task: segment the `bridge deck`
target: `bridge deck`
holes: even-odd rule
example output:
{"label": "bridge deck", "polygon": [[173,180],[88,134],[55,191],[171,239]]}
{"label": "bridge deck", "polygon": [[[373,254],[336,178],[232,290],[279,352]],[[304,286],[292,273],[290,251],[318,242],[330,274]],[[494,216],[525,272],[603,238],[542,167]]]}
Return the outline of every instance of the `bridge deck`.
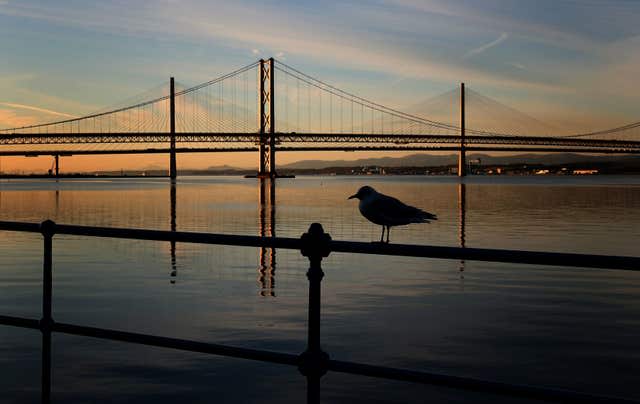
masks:
{"label": "bridge deck", "polygon": [[[437,150],[430,147],[422,148],[427,145],[460,144],[460,137],[456,135],[422,134],[396,134],[374,133],[350,134],[322,133],[276,133],[275,137],[278,150],[286,151],[284,145],[302,143],[331,144],[357,144],[357,146],[335,146],[329,150],[373,150],[377,149],[388,150],[403,149],[412,147],[416,150]],[[494,150],[498,148],[485,146],[491,145],[512,146],[504,149],[505,151],[524,150],[523,147],[539,146],[538,151],[561,151],[554,148],[563,147],[562,151],[573,151],[577,148],[585,149],[585,152],[607,152],[600,149],[612,149],[608,152],[621,153],[637,153],[640,149],[640,141],[600,139],[568,137],[534,136],[493,136],[469,135],[464,138],[468,151],[473,146],[483,145],[487,148],[478,150]],[[114,144],[169,143],[171,138],[170,133],[152,132],[142,133],[66,133],[12,134],[0,135],[0,145],[7,146],[11,145]],[[176,143],[240,143],[261,144],[261,139],[258,133],[218,133],[184,132],[176,134]],[[306,147],[299,150],[324,150],[323,147]],[[262,143],[268,143],[268,137],[262,137]],[[384,149],[374,146],[385,145]],[[366,143],[370,146],[361,146]]]}

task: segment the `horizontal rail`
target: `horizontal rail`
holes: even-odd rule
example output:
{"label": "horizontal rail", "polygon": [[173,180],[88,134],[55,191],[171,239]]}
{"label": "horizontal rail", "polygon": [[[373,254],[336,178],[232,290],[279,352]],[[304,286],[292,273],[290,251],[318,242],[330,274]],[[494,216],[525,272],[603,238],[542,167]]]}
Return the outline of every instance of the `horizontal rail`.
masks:
{"label": "horizontal rail", "polygon": [[22,328],[35,329],[40,329],[40,321],[38,320],[18,317],[2,315],[0,315],[0,324],[10,326]]}
{"label": "horizontal rail", "polygon": [[499,394],[517,397],[566,403],[639,403],[639,401],[611,396],[593,395],[570,390],[547,388],[541,388],[532,386],[503,383],[479,379],[426,372],[355,363],[335,360],[328,360],[328,369],[332,371],[364,376],[403,381],[453,388],[476,392]]}
{"label": "horizontal rail", "polygon": [[[331,239],[326,247],[331,252],[414,257],[523,264],[578,267],[640,271],[640,257],[550,252],[479,248],[468,248],[402,244],[390,244],[374,242],[336,241]],[[55,234],[158,241],[169,241],[218,245],[254,247],[265,247],[300,250],[304,247],[301,238],[267,237],[191,232],[178,232],[155,230],[101,227],[55,224]],[[41,233],[41,224],[20,222],[0,221],[0,230]]]}
{"label": "horizontal rail", "polygon": [[535,251],[458,247],[449,247],[418,245],[350,242],[343,241],[331,241],[331,252],[341,252],[430,258],[464,260],[508,263],[596,268],[640,271],[640,257],[568,253],[540,252]]}
{"label": "horizontal rail", "polygon": [[[329,371],[372,377],[467,390],[475,392],[501,394],[518,397],[558,401],[566,403],[638,403],[638,401],[615,397],[594,395],[568,390],[535,387],[531,386],[510,384],[465,377],[460,377],[442,374],[335,360],[329,360],[327,365]],[[53,322],[50,327],[50,331],[70,335],[89,337],[179,350],[184,351],[230,357],[293,366],[300,366],[300,355],[264,350],[246,348],[138,333],[84,326],[66,323]],[[6,316],[0,316],[0,324],[24,328],[40,329],[40,320]]]}
{"label": "horizontal rail", "polygon": [[72,335],[90,337],[101,339],[133,343],[151,346],[170,348],[186,351],[209,354],[288,365],[298,365],[298,356],[293,354],[281,353],[270,351],[236,347],[226,345],[200,342],[189,340],[165,337],[129,332],[55,322],[52,326],[52,331]]}

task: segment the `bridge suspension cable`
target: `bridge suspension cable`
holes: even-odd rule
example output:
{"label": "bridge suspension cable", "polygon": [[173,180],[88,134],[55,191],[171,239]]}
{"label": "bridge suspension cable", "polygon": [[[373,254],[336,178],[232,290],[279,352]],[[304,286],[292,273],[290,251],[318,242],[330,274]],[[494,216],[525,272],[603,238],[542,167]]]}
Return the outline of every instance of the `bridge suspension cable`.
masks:
{"label": "bridge suspension cable", "polygon": [[[275,143],[295,143],[304,149],[313,146],[331,147],[328,143],[341,144],[345,147],[358,142],[358,148],[374,147],[374,143],[385,144],[389,147],[454,144],[461,131],[457,122],[459,95],[457,89],[439,96],[430,105],[445,112],[438,115],[422,109],[418,112],[405,112],[371,101],[313,77],[280,61],[275,61],[272,73],[275,79],[274,93],[270,95],[275,103]],[[107,149],[138,147],[165,147],[169,141],[170,99],[168,87],[164,84],[121,104],[86,116],[9,129],[0,129],[0,144],[31,152],[44,144],[59,144],[72,151],[85,144],[108,144]],[[255,62],[193,87],[177,84],[175,94],[176,141],[198,147],[224,142],[231,147],[241,145],[246,148],[265,140],[260,138],[260,62]],[[637,148],[640,131],[640,122],[600,131],[557,136],[558,130],[546,122],[537,120],[466,87],[467,141],[477,144],[540,145],[594,147]],[[542,139],[530,139],[544,133],[549,142],[544,144]],[[617,140],[628,142],[620,146]],[[429,118],[419,116],[426,113]]]}
{"label": "bridge suspension cable", "polygon": [[276,61],[275,68],[283,77],[276,80],[278,86],[276,106],[284,104],[285,120],[279,119],[279,132],[283,132],[338,133],[418,134],[422,133],[443,134],[452,134],[459,133],[459,126],[432,120],[393,109],[350,93],[306,74],[280,61]]}
{"label": "bridge suspension cable", "polygon": [[[6,129],[0,129],[0,134],[42,134],[55,133],[62,134],[103,133],[129,133],[168,132],[169,112],[169,97],[167,85],[165,84],[143,94],[147,95],[152,92],[162,91],[162,95],[148,98],[143,101],[131,103],[131,97],[127,104],[79,117],[38,124]],[[236,114],[239,108],[236,101],[236,97],[239,93],[238,86],[239,77],[249,77],[249,71],[257,66],[255,62],[232,72],[192,87],[186,88],[178,84],[175,96],[177,101],[182,103],[182,109],[178,111],[180,123],[179,131],[187,131],[190,124],[192,129],[197,127],[199,131],[213,132],[211,123],[213,119],[204,115],[203,104],[211,105],[212,93],[211,88],[217,85],[223,90],[225,81],[232,81],[232,93],[222,92],[217,101],[222,111],[225,103],[231,107],[232,116],[224,115],[218,117],[217,121],[221,122],[231,118],[231,122],[220,123],[216,131],[238,130],[239,118]],[[245,119],[243,123],[246,131],[250,128]],[[229,97],[233,97],[231,102],[224,99]],[[141,99],[139,94],[132,99]],[[249,100],[246,95],[243,100]]]}

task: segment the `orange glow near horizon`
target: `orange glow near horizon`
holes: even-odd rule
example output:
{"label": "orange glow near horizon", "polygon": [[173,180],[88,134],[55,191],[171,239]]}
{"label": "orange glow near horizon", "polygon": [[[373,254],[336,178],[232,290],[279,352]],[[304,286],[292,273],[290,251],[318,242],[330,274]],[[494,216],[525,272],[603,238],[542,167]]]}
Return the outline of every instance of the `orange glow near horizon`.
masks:
{"label": "orange glow near horizon", "polygon": [[[128,155],[93,155],[61,156],[59,162],[61,173],[71,173],[100,171],[168,169],[169,161],[169,154],[132,154]],[[226,165],[238,168],[253,169],[258,167],[258,152],[238,152],[236,153],[207,153],[177,154],[178,170],[193,169],[205,169],[209,167],[217,167]],[[365,158],[400,157],[416,153],[414,152],[385,152],[289,152],[277,154],[277,161],[280,166],[302,160],[355,160]],[[54,160],[52,156],[25,157],[21,156],[2,156],[0,160],[0,171],[4,173],[45,173],[52,168]]]}

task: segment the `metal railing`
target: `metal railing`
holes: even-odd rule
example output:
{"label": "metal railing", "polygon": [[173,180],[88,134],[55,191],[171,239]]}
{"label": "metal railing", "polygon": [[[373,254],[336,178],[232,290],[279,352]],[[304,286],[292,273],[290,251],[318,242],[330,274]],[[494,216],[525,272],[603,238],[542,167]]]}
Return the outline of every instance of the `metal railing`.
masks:
{"label": "metal railing", "polygon": [[[334,241],[317,222],[312,224],[307,232],[299,238],[265,237],[151,230],[63,225],[48,220],[39,224],[32,223],[0,221],[0,231],[42,233],[44,242],[42,318],[38,320],[20,317],[0,316],[0,324],[38,330],[42,333],[41,403],[51,403],[51,336],[53,332],[217,355],[292,366],[296,366],[307,379],[307,403],[320,403],[320,378],[329,371],[393,380],[411,382],[507,396],[567,403],[640,403],[632,399],[594,395],[581,392],[460,377],[438,373],[402,369],[336,360],[331,358],[321,348],[320,337],[321,282],[324,275],[321,265],[322,259],[334,252],[418,257],[512,263],[612,269],[640,271],[640,257],[611,256],[584,254],[539,252],[496,249],[487,249]],[[308,279],[309,283],[308,328],[307,349],[299,355],[202,342],[56,322],[52,318],[52,240],[55,234],[97,237],[254,247],[267,247],[298,250],[309,259]]]}

